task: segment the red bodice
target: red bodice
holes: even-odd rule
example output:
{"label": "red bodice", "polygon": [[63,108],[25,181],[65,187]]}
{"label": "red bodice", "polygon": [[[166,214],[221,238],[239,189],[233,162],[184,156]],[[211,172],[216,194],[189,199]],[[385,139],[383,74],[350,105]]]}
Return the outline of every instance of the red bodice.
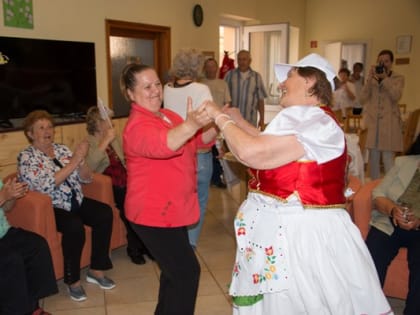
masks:
{"label": "red bodice", "polygon": [[252,177],[249,181],[248,186],[250,191],[261,192],[278,198],[285,199],[294,193],[297,193],[303,205],[306,206],[323,207],[328,206],[341,205],[345,203],[345,195],[344,197],[347,156],[346,149],[343,154],[337,158],[319,165],[316,161],[295,161],[283,166],[270,170],[260,170],[250,169]]}

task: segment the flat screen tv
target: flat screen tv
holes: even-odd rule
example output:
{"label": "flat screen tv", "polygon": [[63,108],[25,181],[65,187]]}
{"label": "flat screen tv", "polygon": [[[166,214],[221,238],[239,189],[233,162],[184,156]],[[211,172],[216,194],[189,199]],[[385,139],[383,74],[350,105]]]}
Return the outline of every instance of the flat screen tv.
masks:
{"label": "flat screen tv", "polygon": [[81,118],[89,107],[95,105],[97,101],[96,78],[95,51],[95,43],[53,40],[0,37],[0,128],[11,127],[18,127],[15,122],[24,117],[30,112],[37,109],[45,109],[56,118]]}

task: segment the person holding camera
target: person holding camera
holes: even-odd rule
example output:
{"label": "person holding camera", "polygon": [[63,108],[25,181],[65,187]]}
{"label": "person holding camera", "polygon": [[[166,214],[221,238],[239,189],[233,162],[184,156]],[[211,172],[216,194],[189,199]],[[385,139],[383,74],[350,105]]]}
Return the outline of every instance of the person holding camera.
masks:
{"label": "person holding camera", "polygon": [[373,65],[370,69],[366,83],[362,89],[360,98],[364,109],[363,114],[365,122],[368,127],[366,145],[369,150],[369,157],[370,175],[371,179],[376,179],[380,177],[380,161],[381,155],[386,174],[390,170],[394,163],[394,157],[396,152],[403,152],[403,146],[402,121],[398,103],[402,96],[404,85],[404,76],[397,73],[392,70],[392,66],[394,58],[392,51],[388,50],[383,50],[378,54],[377,65]]}
{"label": "person holding camera", "polygon": [[373,208],[369,232],[366,239],[366,244],[371,254],[382,286],[384,286],[389,267],[401,248],[407,248],[406,258],[409,270],[408,285],[408,292],[403,313],[405,315],[420,315],[420,215],[418,211],[420,207],[420,196],[418,192],[420,185],[420,133],[405,155],[397,157],[394,165],[372,192]]}

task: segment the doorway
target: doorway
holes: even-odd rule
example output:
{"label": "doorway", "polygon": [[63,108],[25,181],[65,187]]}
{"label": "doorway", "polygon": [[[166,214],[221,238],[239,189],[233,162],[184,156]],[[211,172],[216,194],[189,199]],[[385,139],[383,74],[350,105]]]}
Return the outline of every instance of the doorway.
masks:
{"label": "doorway", "polygon": [[281,63],[295,62],[298,58],[299,46],[299,29],[286,23],[246,26],[242,23],[229,21],[225,21],[219,28],[220,36],[219,40],[220,44],[219,57],[221,61],[224,51],[229,51],[231,59],[235,59],[237,52],[241,49],[249,50],[252,56],[251,68],[260,73],[269,96],[265,99],[265,109],[264,122],[267,123],[280,111],[279,102],[280,92],[278,88],[279,84],[274,73],[274,64]]}
{"label": "doorway", "polygon": [[278,105],[279,99],[279,94],[278,87],[279,83],[274,72],[274,65],[280,63],[287,63],[289,60],[289,23],[280,23],[278,24],[247,26],[244,27],[243,43],[243,48],[251,52],[252,58],[252,67],[261,74],[264,83],[269,96],[265,101],[265,105]]}
{"label": "doorway", "polygon": [[153,67],[156,71],[161,81],[165,83],[171,60],[170,31],[170,27],[152,25],[106,19],[105,23],[106,24],[107,50],[108,97],[109,101],[109,106],[114,112],[115,117],[124,117],[128,116],[130,108],[130,103],[121,94],[119,86],[119,80],[121,72],[124,66],[129,63],[142,63]]}
{"label": "doorway", "polygon": [[[338,74],[339,69],[344,68],[348,68],[352,73],[352,70],[354,63],[359,62],[365,66],[368,53],[369,45],[367,41],[353,42],[343,42],[339,41],[335,42],[326,43],[324,47],[324,56],[331,64],[335,68]],[[364,76],[365,68],[364,66],[364,70],[361,75]]]}

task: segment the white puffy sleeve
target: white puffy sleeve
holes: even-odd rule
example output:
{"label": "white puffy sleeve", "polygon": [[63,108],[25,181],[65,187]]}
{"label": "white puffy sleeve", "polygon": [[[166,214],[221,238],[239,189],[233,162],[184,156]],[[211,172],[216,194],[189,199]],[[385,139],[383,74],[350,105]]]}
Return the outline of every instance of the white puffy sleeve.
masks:
{"label": "white puffy sleeve", "polygon": [[323,110],[318,107],[310,106],[299,106],[288,107],[280,111],[264,130],[263,134],[278,135],[295,135],[302,144],[306,153],[303,159],[311,160],[315,160],[319,163],[323,163],[338,157],[343,153],[345,146],[345,140],[344,133],[340,126]]}

